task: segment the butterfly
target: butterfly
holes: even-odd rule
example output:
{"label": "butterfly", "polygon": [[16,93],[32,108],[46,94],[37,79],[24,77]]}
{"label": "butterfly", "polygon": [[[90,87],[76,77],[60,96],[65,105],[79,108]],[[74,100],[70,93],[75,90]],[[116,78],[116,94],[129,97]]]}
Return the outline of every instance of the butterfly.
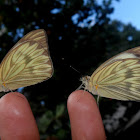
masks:
{"label": "butterfly", "polygon": [[37,29],[39,30],[34,30],[30,32],[27,34],[16,43],[7,54],[2,61],[0,65],[0,92],[3,91],[5,92],[17,89],[17,88],[24,87],[36,84],[43,81],[48,79],[52,76],[53,72],[53,65],[50,56],[48,48],[48,42],[46,34],[44,30],[42,29]]}
{"label": "butterfly", "polygon": [[83,84],[85,87],[85,89],[94,94],[100,96],[114,99],[121,100],[134,100],[132,101],[140,100],[140,47],[135,47],[137,48],[130,49],[115,56],[111,58],[105,62],[96,69],[91,76],[86,76],[81,78],[81,80]]}

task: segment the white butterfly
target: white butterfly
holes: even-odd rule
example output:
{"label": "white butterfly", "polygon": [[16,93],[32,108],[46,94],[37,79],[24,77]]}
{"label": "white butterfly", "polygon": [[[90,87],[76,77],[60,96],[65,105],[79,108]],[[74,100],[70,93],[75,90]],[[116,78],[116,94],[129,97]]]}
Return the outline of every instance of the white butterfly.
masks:
{"label": "white butterfly", "polygon": [[17,42],[15,45],[7,54],[0,65],[0,91],[7,91],[17,89],[17,88],[29,86],[43,81],[48,79],[52,76],[53,72],[53,65],[49,54],[47,37],[45,32],[43,29],[39,29],[30,32]]}
{"label": "white butterfly", "polygon": [[92,77],[88,76],[82,78],[82,81],[85,86],[85,90],[86,89],[96,95],[109,98],[121,100],[140,100],[140,47],[136,47],[136,48],[131,49],[117,55],[105,62],[95,70],[95,72],[90,76]]}

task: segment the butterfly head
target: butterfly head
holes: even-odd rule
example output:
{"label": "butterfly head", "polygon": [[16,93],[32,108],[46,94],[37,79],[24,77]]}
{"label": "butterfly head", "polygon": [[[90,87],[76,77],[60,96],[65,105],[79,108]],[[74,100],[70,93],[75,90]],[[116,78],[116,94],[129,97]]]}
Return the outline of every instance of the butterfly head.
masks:
{"label": "butterfly head", "polygon": [[97,95],[97,93],[98,85],[96,84],[97,85],[93,85],[91,81],[91,77],[89,76],[85,76],[81,78],[80,81],[82,81],[82,85],[84,85],[84,88],[95,95]]}
{"label": "butterfly head", "polygon": [[90,91],[91,87],[89,86],[91,85],[90,82],[90,76],[85,76],[81,78],[80,81],[82,81],[82,85],[84,85],[85,89]]}

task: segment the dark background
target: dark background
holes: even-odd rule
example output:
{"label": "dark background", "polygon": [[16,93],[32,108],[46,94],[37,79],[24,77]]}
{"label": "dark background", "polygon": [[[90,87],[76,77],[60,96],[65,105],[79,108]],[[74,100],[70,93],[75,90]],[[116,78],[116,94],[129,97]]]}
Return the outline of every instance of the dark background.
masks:
{"label": "dark background", "polygon": [[[79,87],[81,83],[79,80],[83,75],[91,75],[96,68],[107,59],[120,52],[140,45],[140,32],[131,24],[125,24],[119,21],[111,21],[110,16],[113,12],[115,10],[112,5],[113,0],[103,0],[100,4],[94,0],[85,0],[87,1],[79,0],[0,0],[0,59],[2,60],[5,55],[12,46],[25,34],[35,29],[45,29],[48,36],[50,53],[54,66],[54,73],[52,78],[39,84],[24,88],[22,92],[27,98],[31,106],[32,110],[37,122],[41,137],[41,140],[47,140],[52,136],[56,139],[60,140],[71,139],[70,127],[66,104],[69,94]],[[125,139],[129,138],[134,139],[139,137],[140,122],[138,121],[140,117],[139,112],[140,103],[136,102],[125,102],[102,98],[101,97],[99,104],[108,140],[124,138]]]}

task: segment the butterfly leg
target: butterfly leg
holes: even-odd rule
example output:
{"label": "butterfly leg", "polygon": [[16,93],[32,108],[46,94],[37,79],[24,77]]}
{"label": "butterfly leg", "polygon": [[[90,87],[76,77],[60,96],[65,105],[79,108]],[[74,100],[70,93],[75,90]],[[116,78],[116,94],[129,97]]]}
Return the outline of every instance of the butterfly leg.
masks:
{"label": "butterfly leg", "polygon": [[84,88],[82,83],[76,90],[81,90],[79,89]]}
{"label": "butterfly leg", "polygon": [[5,93],[5,89],[3,85],[2,84],[2,89]]}
{"label": "butterfly leg", "polygon": [[98,94],[97,97],[97,104],[99,108],[99,100],[100,96]]}

